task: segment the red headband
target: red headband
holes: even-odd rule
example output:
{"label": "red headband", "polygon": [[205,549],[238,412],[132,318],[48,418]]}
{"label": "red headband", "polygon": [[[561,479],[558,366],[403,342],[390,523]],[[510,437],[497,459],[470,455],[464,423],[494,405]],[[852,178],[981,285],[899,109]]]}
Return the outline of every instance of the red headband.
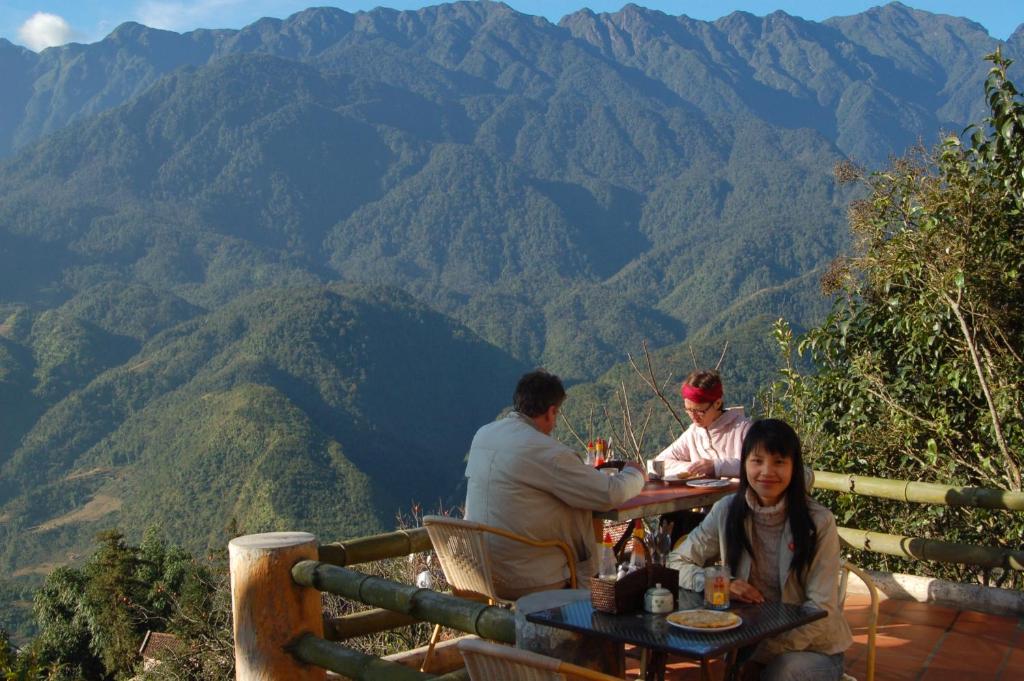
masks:
{"label": "red headband", "polygon": [[705,389],[683,383],[681,390],[681,394],[684,399],[688,399],[699,404],[706,403],[712,403],[721,398],[723,394],[723,389],[720,383],[711,388]]}

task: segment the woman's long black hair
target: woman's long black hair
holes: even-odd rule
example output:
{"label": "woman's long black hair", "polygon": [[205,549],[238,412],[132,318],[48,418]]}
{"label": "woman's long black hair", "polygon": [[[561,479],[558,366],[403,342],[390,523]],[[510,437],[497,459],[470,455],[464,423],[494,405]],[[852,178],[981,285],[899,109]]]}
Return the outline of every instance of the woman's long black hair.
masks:
{"label": "woman's long black hair", "polygon": [[793,556],[790,569],[795,571],[800,585],[804,584],[806,570],[810,563],[816,547],[816,530],[808,507],[806,483],[800,440],[793,428],[783,421],[776,419],[763,419],[752,424],[742,444],[739,491],[731,500],[726,519],[726,549],[727,561],[731,575],[736,576],[741,553],[744,549],[753,556],[751,541],[746,530],[746,519],[750,511],[746,499],[746,494],[750,486],[745,467],[748,458],[758,447],[766,453],[780,455],[793,461],[793,471],[791,480],[785,492],[788,521],[793,534]]}

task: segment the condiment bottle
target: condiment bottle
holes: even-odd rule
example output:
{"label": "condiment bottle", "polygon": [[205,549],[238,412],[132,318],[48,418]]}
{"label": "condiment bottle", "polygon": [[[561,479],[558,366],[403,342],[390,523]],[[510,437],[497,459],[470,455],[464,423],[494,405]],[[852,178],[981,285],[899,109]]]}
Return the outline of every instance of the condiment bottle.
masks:
{"label": "condiment bottle", "polygon": [[632,551],[630,561],[630,570],[642,569],[647,565],[647,552],[644,540],[645,533],[643,524],[638,522],[633,531],[632,538]]}
{"label": "condiment bottle", "polygon": [[615,581],[616,577],[616,567],[612,539],[610,533],[606,531],[601,548],[598,578]]}

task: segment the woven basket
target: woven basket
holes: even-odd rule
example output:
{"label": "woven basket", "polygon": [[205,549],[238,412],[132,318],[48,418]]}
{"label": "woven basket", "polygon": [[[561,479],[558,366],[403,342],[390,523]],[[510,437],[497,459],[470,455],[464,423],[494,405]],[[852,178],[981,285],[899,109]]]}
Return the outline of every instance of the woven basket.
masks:
{"label": "woven basket", "polygon": [[595,578],[590,580],[592,607],[597,611],[613,614],[620,614],[634,612],[642,609],[644,592],[658,583],[672,592],[674,601],[678,602],[678,571],[661,566],[651,565],[631,573],[614,582]]}

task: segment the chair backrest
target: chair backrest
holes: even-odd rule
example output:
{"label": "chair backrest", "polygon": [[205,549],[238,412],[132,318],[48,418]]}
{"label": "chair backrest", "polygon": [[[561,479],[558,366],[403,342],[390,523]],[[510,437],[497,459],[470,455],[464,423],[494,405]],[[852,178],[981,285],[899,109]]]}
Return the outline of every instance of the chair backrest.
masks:
{"label": "chair backrest", "polygon": [[471,681],[622,681],[615,677],[564,662],[554,658],[520,649],[476,639],[464,639],[459,641],[458,648],[464,658]]}
{"label": "chair backrest", "polygon": [[[876,640],[877,624],[880,600],[877,588],[870,576],[867,572],[851,563],[848,559],[842,558],[840,565],[839,598],[840,607],[842,607],[846,597],[849,577],[851,572],[857,576],[864,583],[868,590],[870,598],[870,605],[868,623],[868,631],[866,669],[866,681],[874,681],[876,656]],[[847,676],[843,678],[853,679]]]}
{"label": "chair backrest", "polygon": [[457,595],[495,600],[500,600],[496,591],[491,571],[489,555],[481,524],[469,521],[441,516],[424,516],[423,522],[448,583]]}
{"label": "chair backrest", "polygon": [[560,551],[565,559],[569,574],[569,588],[577,588],[577,578],[575,561],[571,550],[565,542],[558,540],[536,540],[485,524],[443,516],[424,516],[423,521],[447,580],[457,595],[472,598],[483,598],[495,602],[504,600],[496,593],[501,585],[492,570],[485,535],[490,534],[531,546],[547,548]]}

